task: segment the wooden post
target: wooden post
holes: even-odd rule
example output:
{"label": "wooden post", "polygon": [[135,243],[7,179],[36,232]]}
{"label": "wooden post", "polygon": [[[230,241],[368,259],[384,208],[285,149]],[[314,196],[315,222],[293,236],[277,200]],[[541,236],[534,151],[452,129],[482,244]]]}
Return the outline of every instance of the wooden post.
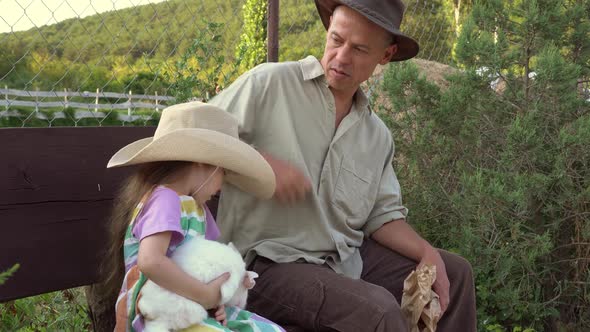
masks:
{"label": "wooden post", "polygon": [[68,107],[68,101],[67,88],[64,88],[64,94],[65,92],[64,97],[64,109],[67,109]]}
{"label": "wooden post", "polygon": [[159,92],[155,91],[155,97],[156,95],[155,103],[156,107],[155,105],[155,111],[157,112],[159,111],[158,104],[159,106],[158,102],[159,103],[158,97],[158,93]]}
{"label": "wooden post", "polygon": [[7,92],[8,88],[6,84],[5,87],[5,98],[6,102],[5,109],[7,112],[9,108],[8,99],[8,94]]}
{"label": "wooden post", "polygon": [[37,113],[39,112],[38,101],[38,95],[39,89],[37,86],[36,90],[37,94],[36,92],[35,99],[35,112]]}
{"label": "wooden post", "polygon": [[95,114],[98,110],[99,98],[99,93],[100,91],[98,87],[96,90],[96,93],[95,106],[94,110]]}
{"label": "wooden post", "polygon": [[279,0],[268,0],[267,15],[267,62],[278,62],[279,54],[279,42],[278,38],[279,24]]}
{"label": "wooden post", "polygon": [[132,92],[130,89],[129,93],[129,97],[128,102],[129,103],[128,110],[128,116],[131,117],[131,108],[132,96]]}

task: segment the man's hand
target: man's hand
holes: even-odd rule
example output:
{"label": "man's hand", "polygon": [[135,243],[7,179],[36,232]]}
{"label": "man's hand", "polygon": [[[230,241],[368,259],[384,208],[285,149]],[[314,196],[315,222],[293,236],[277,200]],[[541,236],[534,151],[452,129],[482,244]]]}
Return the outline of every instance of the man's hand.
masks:
{"label": "man's hand", "polygon": [[434,291],[439,295],[439,299],[441,307],[441,316],[445,312],[448,306],[449,302],[449,297],[450,283],[447,275],[446,268],[445,264],[440,255],[438,251],[434,247],[429,246],[425,251],[424,255],[419,264],[418,267],[425,265],[431,265],[436,267],[436,279],[432,287]]}
{"label": "man's hand", "polygon": [[276,180],[276,187],[274,196],[281,202],[291,204],[299,200],[304,199],[307,192],[311,190],[311,183],[307,177],[297,168],[282,160],[277,159],[266,153],[262,153],[263,156],[270,165],[274,172]]}
{"label": "man's hand", "polygon": [[434,265],[436,268],[436,279],[432,287],[439,297],[441,308],[441,314],[445,312],[449,304],[450,297],[449,293],[450,287],[445,264],[438,251],[418,235],[404,219],[398,219],[383,225],[371,235],[373,239],[382,245],[403,255],[411,259],[419,262],[418,268],[424,265]]}

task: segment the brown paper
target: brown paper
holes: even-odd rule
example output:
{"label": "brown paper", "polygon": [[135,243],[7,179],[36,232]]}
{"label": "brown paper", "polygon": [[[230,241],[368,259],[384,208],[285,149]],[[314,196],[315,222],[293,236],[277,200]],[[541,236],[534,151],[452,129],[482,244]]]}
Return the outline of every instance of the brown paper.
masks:
{"label": "brown paper", "polygon": [[435,332],[437,323],[441,316],[441,309],[438,295],[431,288],[436,278],[436,267],[424,265],[409,274],[409,276],[405,279],[401,304],[401,308],[409,325],[410,332]]}

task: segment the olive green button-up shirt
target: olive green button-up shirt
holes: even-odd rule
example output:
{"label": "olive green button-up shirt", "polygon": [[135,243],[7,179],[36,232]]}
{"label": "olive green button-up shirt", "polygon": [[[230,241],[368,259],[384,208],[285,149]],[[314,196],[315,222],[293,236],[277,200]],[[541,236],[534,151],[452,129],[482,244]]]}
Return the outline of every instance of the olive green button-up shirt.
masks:
{"label": "olive green button-up shirt", "polygon": [[271,63],[260,65],[242,76],[209,102],[231,112],[240,122],[240,138],[258,149],[288,162],[301,170],[311,181],[312,189],[302,201],[289,205],[279,203],[276,199],[260,200],[230,185],[223,185],[217,221],[221,231],[221,240],[234,243],[249,263],[259,254],[276,262],[305,261],[318,264],[327,264],[337,272],[358,279],[362,270],[362,262],[359,252],[363,239],[386,223],[406,216],[408,210],[402,205],[399,184],[392,166],[394,147],[390,132],[377,115],[370,111],[366,97],[361,90],[357,91],[351,111],[336,129],[335,122],[335,102],[319,61],[311,56],[297,62]]}

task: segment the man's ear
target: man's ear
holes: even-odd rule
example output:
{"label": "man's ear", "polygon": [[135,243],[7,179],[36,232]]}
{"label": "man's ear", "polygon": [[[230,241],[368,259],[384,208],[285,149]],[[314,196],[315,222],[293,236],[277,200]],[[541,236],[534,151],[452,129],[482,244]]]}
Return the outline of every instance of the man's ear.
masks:
{"label": "man's ear", "polygon": [[383,57],[379,63],[380,65],[384,65],[390,62],[390,61],[393,56],[393,55],[397,53],[398,48],[397,44],[391,44],[385,49],[385,53]]}

